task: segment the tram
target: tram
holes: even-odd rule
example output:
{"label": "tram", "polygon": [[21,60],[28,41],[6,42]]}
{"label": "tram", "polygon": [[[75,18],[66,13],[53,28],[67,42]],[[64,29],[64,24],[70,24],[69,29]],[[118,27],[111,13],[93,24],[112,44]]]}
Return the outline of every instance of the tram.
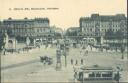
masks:
{"label": "tram", "polygon": [[102,81],[106,80],[113,81],[114,81],[115,73],[114,69],[112,67],[108,67],[94,66],[89,67],[85,66],[83,66],[78,69],[76,70],[78,71],[73,70],[75,71],[74,76],[75,77],[77,81],[93,81],[91,80],[95,81],[93,80],[99,81],[97,80]]}

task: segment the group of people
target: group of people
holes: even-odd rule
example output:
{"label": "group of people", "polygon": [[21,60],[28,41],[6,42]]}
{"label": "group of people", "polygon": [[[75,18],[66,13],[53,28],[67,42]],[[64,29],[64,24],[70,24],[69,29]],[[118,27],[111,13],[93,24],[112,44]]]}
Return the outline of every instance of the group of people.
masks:
{"label": "group of people", "polygon": [[[78,60],[75,60],[71,59],[71,65],[78,65]],[[84,64],[84,60],[82,58],[80,61],[81,66],[82,65]]]}

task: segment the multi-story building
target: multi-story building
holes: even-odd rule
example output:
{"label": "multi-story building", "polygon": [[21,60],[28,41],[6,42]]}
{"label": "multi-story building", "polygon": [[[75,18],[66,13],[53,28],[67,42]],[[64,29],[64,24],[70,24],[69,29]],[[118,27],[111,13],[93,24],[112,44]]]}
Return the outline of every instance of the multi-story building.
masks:
{"label": "multi-story building", "polygon": [[43,41],[44,40],[51,40],[51,38],[53,38],[55,32],[52,28],[51,26],[50,28],[50,22],[48,18],[40,18],[30,19],[26,18],[22,19],[17,19],[7,18],[9,19],[4,19],[4,20],[0,22],[0,33],[4,33],[8,32],[7,33],[10,38],[14,38],[20,43],[24,43],[30,39],[30,41],[33,45],[37,40]]}
{"label": "multi-story building", "polygon": [[105,36],[105,34],[108,30],[112,30],[113,32],[117,32],[119,30],[123,31],[124,35],[126,35],[127,31],[127,17],[123,14],[110,15],[106,15],[92,14],[91,17],[81,17],[79,21],[80,25],[81,34],[83,34],[85,36],[92,36],[90,37],[95,36]]}
{"label": "multi-story building", "polygon": [[3,28],[0,30],[4,32],[3,30],[7,30],[7,31],[10,35],[11,36],[20,36],[24,37],[29,36],[29,37],[33,36],[31,37],[36,36],[41,36],[49,33],[50,31],[49,19],[47,18],[42,18],[28,19],[27,18],[21,19],[14,19],[8,18],[10,19],[3,20]]}

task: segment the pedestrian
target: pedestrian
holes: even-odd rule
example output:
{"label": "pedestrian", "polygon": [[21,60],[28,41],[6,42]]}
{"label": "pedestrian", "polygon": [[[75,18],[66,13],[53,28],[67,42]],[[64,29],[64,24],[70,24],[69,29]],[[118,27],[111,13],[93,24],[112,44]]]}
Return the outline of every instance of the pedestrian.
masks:
{"label": "pedestrian", "polygon": [[46,60],[43,61],[44,67],[46,64]]}
{"label": "pedestrian", "polygon": [[83,59],[81,59],[81,65],[83,65]]}
{"label": "pedestrian", "polygon": [[91,48],[91,52],[92,50],[92,46],[90,46]]}
{"label": "pedestrian", "polygon": [[71,59],[71,65],[73,65],[73,59]]}
{"label": "pedestrian", "polygon": [[79,80],[82,80],[83,82],[83,72],[79,72]]}
{"label": "pedestrian", "polygon": [[80,50],[80,56],[82,54],[82,50]]}
{"label": "pedestrian", "polygon": [[76,64],[75,65],[79,64],[78,63],[77,59],[76,61]]}
{"label": "pedestrian", "polygon": [[77,72],[75,70],[74,77],[74,81],[77,82]]}
{"label": "pedestrian", "polygon": [[118,83],[119,83],[120,77],[121,79],[119,71],[117,71],[117,75],[116,73],[114,78],[117,82]]}

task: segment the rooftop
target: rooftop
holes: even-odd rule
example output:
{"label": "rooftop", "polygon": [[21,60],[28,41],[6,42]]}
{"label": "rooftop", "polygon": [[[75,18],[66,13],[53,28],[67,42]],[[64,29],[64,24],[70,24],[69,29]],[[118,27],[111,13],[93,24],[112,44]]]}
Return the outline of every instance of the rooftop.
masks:
{"label": "rooftop", "polygon": [[110,15],[102,15],[96,14],[92,14],[91,17],[82,17],[81,16],[80,21],[115,21],[126,20],[128,18],[124,15],[126,14],[122,14]]}
{"label": "rooftop", "polygon": [[18,22],[29,21],[33,22],[31,21],[41,21],[42,20],[49,21],[49,19],[47,18],[39,18],[29,19],[26,17],[23,19],[15,19],[9,18],[2,21],[7,22],[9,21],[14,22],[12,21]]}
{"label": "rooftop", "polygon": [[113,70],[113,68],[111,67],[107,67],[95,65],[91,66],[82,66],[81,69],[84,70]]}

